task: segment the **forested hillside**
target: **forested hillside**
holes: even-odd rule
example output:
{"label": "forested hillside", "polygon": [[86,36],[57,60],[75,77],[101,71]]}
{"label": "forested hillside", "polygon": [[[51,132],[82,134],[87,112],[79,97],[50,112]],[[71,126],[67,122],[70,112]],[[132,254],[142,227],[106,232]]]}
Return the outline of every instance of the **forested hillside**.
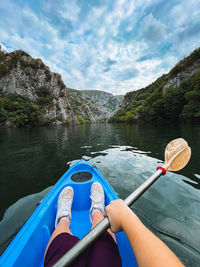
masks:
{"label": "forested hillside", "polygon": [[195,50],[192,54],[181,61],[168,73],[159,78],[149,86],[139,90],[130,92],[125,95],[124,102],[122,108],[115,113],[109,120],[109,122],[127,122],[129,123],[139,121],[158,121],[163,120],[167,121],[188,120],[192,121],[195,120],[200,120],[200,48]]}

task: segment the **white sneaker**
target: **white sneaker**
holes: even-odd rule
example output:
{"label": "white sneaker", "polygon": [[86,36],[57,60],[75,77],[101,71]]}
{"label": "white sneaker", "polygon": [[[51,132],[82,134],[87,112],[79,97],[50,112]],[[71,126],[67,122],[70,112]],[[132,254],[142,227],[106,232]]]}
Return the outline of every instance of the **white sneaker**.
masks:
{"label": "white sneaker", "polygon": [[90,220],[92,223],[92,217],[97,210],[98,210],[104,215],[105,206],[104,202],[105,200],[104,191],[100,183],[96,182],[94,182],[91,187],[91,195],[90,197],[92,201],[90,211]]}
{"label": "white sneaker", "polygon": [[55,223],[55,228],[57,227],[60,220],[60,219],[65,218],[67,219],[70,225],[71,219],[71,209],[73,198],[74,192],[72,187],[68,186],[61,191],[61,192],[58,198],[57,207],[57,211]]}

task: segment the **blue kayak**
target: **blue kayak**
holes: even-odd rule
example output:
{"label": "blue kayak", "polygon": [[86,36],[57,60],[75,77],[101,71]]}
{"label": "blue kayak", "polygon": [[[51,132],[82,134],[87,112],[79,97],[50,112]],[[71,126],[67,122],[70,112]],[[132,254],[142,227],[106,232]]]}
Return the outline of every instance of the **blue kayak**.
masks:
{"label": "blue kayak", "polygon": [[[53,234],[57,207],[57,201],[59,194],[64,187],[69,185],[73,187],[74,191],[74,198],[72,208],[72,221],[70,227],[72,234],[81,238],[91,230],[91,223],[89,217],[89,212],[91,201],[89,197],[92,183],[96,181],[100,182],[105,192],[105,204],[108,205],[111,200],[118,199],[118,197],[115,192],[105,179],[96,168],[89,163],[84,161],[80,161],[71,167],[61,178],[55,185],[53,188],[44,199],[18,233],[0,258],[0,266],[6,267],[17,266],[24,267],[22,266],[36,267],[43,266],[43,261],[45,250],[52,233]],[[124,232],[116,233],[117,242],[122,260],[123,266],[127,267],[130,266],[137,266],[137,263],[129,242]]]}

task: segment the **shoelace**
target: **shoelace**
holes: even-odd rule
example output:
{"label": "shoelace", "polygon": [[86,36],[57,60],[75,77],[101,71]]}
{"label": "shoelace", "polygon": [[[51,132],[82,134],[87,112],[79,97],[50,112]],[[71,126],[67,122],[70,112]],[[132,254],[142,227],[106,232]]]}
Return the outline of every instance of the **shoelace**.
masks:
{"label": "shoelace", "polygon": [[92,200],[92,207],[95,208],[102,210],[104,210],[104,204],[103,197],[101,196],[96,197],[98,198],[92,197],[90,195],[90,197]]}
{"label": "shoelace", "polygon": [[61,200],[61,204],[60,202],[59,207],[62,207],[63,206],[66,211],[66,208],[69,209],[71,209],[72,200],[71,197],[65,197]]}
{"label": "shoelace", "polygon": [[96,195],[92,197],[91,195],[90,197],[92,200],[93,201],[96,203],[103,202],[103,198],[104,199],[102,195],[100,194],[98,195],[97,193]]}

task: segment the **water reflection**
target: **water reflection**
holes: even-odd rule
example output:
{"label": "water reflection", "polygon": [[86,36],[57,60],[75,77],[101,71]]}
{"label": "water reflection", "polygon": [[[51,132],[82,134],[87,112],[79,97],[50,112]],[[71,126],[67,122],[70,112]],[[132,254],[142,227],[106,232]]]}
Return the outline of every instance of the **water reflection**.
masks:
{"label": "water reflection", "polygon": [[46,128],[12,129],[0,129],[0,201],[1,205],[0,218],[6,208],[22,197],[32,193],[39,192],[50,185],[54,184],[66,169],[66,162],[84,157],[95,157],[90,153],[108,149],[113,146],[126,146],[126,150],[138,150],[148,152],[149,157],[163,159],[164,150],[167,143],[173,139],[181,136],[187,140],[192,149],[192,157],[189,164],[179,173],[189,178],[189,180],[183,180],[190,186],[200,190],[199,167],[198,167],[200,155],[200,125],[195,124],[161,125],[129,125],[96,124],[92,125],[83,125],[68,127]]}

